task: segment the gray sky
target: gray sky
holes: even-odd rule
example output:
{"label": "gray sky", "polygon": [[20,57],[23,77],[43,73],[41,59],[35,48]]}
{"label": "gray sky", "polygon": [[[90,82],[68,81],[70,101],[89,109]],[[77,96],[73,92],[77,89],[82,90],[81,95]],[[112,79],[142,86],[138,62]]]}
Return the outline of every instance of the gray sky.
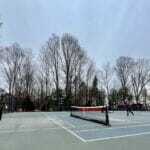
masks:
{"label": "gray sky", "polygon": [[26,48],[32,48],[36,52],[41,46],[44,42],[48,40],[49,36],[53,33],[57,34],[62,35],[62,33],[70,33],[78,38],[82,47],[86,50],[88,55],[97,63],[97,67],[102,64],[108,61],[113,62],[121,55],[127,56],[126,55],[138,58],[149,58],[150,48],[150,0],[0,0],[0,13],[2,22],[4,23],[1,29],[1,34],[0,45],[4,45],[13,43],[18,42],[22,46]]}

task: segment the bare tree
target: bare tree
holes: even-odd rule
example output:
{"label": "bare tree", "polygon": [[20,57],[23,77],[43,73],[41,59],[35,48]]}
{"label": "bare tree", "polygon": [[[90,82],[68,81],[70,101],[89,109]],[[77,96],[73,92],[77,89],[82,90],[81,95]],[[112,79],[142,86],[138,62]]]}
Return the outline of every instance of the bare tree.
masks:
{"label": "bare tree", "polygon": [[40,74],[42,74],[42,77],[44,80],[45,85],[44,83],[45,86],[45,97],[47,97],[49,91],[49,87],[50,83],[49,85],[50,81],[50,67],[49,58],[49,54],[46,47],[43,46],[40,50],[39,57],[40,62],[39,60],[40,69],[39,72],[40,70]]}
{"label": "bare tree", "polygon": [[19,68],[17,78],[15,85],[15,92],[14,92],[16,97],[17,97],[18,101],[17,105],[18,103],[17,107],[20,108],[22,107],[23,95],[24,88],[23,83],[24,82],[23,75],[23,65],[24,61]]}
{"label": "bare tree", "polygon": [[109,105],[110,101],[110,86],[112,79],[114,71],[114,68],[110,66],[110,64],[108,61],[107,63],[103,65],[102,70],[101,68],[100,73],[103,85],[104,85],[106,91],[107,99],[108,101],[105,103]]}
{"label": "bare tree", "polygon": [[59,109],[59,84],[60,72],[59,74],[60,70],[60,38],[54,34],[52,34],[52,35],[49,39],[46,44],[47,52],[49,57],[49,61],[50,69],[52,73],[55,86],[56,90],[57,105],[57,109]]}
{"label": "bare tree", "polygon": [[147,109],[147,99],[148,93],[146,87],[146,86],[143,88],[142,95],[144,99],[144,105],[146,111]]}
{"label": "bare tree", "polygon": [[87,64],[86,73],[85,72],[86,76],[86,104],[90,103],[90,94],[89,91],[90,93],[89,87],[90,89],[90,85],[92,78],[93,76],[94,78],[95,72],[95,65],[93,61],[94,60],[90,60],[90,58]]}
{"label": "bare tree", "polygon": [[87,57],[85,52],[83,49],[78,55],[77,53],[78,57],[77,56],[74,62],[74,66],[73,81],[73,85],[74,85],[73,89],[74,95],[74,103],[78,103],[76,102],[81,100],[78,99],[79,86],[80,86],[82,81],[83,81],[82,77],[81,77],[83,72],[83,68],[85,65],[87,61]]}
{"label": "bare tree", "polygon": [[[18,44],[13,44],[13,45],[9,47],[5,47],[2,52],[2,57],[3,55],[1,62],[1,68],[6,81],[8,83],[9,87],[9,95],[14,95],[15,84],[16,84],[17,79],[20,68],[23,62],[24,56],[25,58],[24,51]],[[9,96],[9,100],[11,103],[11,100]],[[11,108],[10,108],[8,109],[13,109]]]}
{"label": "bare tree", "polygon": [[45,82],[43,78],[43,74],[39,72],[38,71],[36,78],[37,88],[38,100],[40,103],[40,104],[39,108],[42,109],[42,106],[44,102],[44,95],[45,97],[44,90],[44,84]]}
{"label": "bare tree", "polygon": [[118,58],[116,63],[115,70],[117,74],[119,80],[121,84],[123,91],[124,89],[123,100],[125,100],[127,96],[127,92],[126,90],[129,85],[130,78],[132,70],[133,62],[133,58],[129,57],[124,57],[122,56]]}
{"label": "bare tree", "polygon": [[65,108],[67,109],[71,102],[72,92],[72,87],[74,72],[74,70],[76,63],[77,60],[80,60],[80,56],[83,50],[82,49],[79,44],[78,40],[76,38],[69,34],[64,34],[61,39],[61,50],[62,52],[61,57],[62,69],[64,73],[65,77],[65,95],[66,93]]}
{"label": "bare tree", "polygon": [[31,50],[27,51],[26,50],[25,61],[23,65],[23,77],[24,89],[24,93],[27,95],[32,96],[32,94],[34,86],[34,70],[33,61]]}
{"label": "bare tree", "polygon": [[136,99],[136,103],[138,104],[139,103],[139,99],[145,86],[147,85],[150,80],[150,60],[148,59],[138,59],[138,60],[134,62],[133,69],[131,76],[132,86],[134,94]]}

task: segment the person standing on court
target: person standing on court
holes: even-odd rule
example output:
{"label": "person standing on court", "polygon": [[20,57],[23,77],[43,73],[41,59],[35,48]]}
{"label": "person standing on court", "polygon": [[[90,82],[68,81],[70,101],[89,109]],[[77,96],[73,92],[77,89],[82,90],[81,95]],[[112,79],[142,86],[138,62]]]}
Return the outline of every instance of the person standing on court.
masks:
{"label": "person standing on court", "polygon": [[0,120],[2,120],[2,116],[3,110],[4,99],[3,95],[1,95],[0,100]]}
{"label": "person standing on court", "polygon": [[125,100],[124,104],[127,114],[128,117],[130,112],[134,117],[134,114],[131,109],[131,105],[129,101],[127,100]]}
{"label": "person standing on court", "polygon": [[0,121],[2,118],[3,106],[0,104]]}

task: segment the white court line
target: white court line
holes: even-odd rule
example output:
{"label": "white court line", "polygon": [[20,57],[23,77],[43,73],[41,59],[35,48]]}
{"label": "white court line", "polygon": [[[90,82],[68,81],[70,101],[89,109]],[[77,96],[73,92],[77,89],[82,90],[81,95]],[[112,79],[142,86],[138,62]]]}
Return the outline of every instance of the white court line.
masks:
{"label": "white court line", "polygon": [[89,132],[103,130],[107,130],[120,129],[129,128],[142,127],[150,126],[150,124],[145,124],[147,125],[142,124],[144,125],[133,125],[129,126],[117,127],[111,127],[113,128],[109,127],[100,129],[92,129],[88,130],[90,129],[86,130],[79,130],[73,132],[87,132],[88,131]]}
{"label": "white court line", "polygon": [[114,139],[127,137],[138,136],[142,135],[146,135],[150,134],[150,132],[144,132],[142,133],[136,134],[132,134],[120,136],[111,137],[103,138],[99,138],[90,140],[86,140],[86,142],[91,142],[105,140]]}
{"label": "white court line", "polygon": [[75,126],[70,123],[66,122],[68,121],[64,121],[60,119],[59,119],[61,122],[67,124],[73,128],[75,128]]}
{"label": "white court line", "polygon": [[66,130],[70,133],[75,136],[79,139],[84,142],[86,142],[86,140],[85,140],[70,130],[64,126],[60,123],[56,121],[56,120],[51,118],[47,115],[45,115],[48,119],[49,120],[53,121],[55,123],[61,127]]}
{"label": "white court line", "polygon": [[111,118],[110,116],[109,120],[112,121],[117,121],[122,122],[126,122],[126,120],[119,119]]}
{"label": "white court line", "polygon": [[78,128],[83,127],[99,127],[101,125],[96,125],[92,124],[94,125],[80,125],[75,127],[77,128],[80,127]]}
{"label": "white court line", "polygon": [[[70,127],[75,128],[75,126],[68,122],[61,119],[59,119],[61,122],[69,125]],[[47,116],[49,119],[49,116],[45,114],[43,115]],[[57,118],[56,116],[53,116],[53,118]],[[57,120],[58,120],[58,119],[57,119]]]}
{"label": "white court line", "polygon": [[[124,120],[111,118],[108,120],[112,121],[116,121],[123,122],[123,124],[134,123],[138,123],[145,122],[140,119],[132,120],[126,119]],[[148,122],[150,122],[149,120]],[[120,123],[119,122],[119,124],[120,124]]]}
{"label": "white court line", "polygon": [[60,128],[56,127],[58,128],[48,128],[34,129],[26,129],[22,130],[24,129],[16,130],[10,130],[0,131],[0,134],[4,133],[8,133],[19,132],[27,132],[36,131],[49,130],[53,130],[62,129]]}

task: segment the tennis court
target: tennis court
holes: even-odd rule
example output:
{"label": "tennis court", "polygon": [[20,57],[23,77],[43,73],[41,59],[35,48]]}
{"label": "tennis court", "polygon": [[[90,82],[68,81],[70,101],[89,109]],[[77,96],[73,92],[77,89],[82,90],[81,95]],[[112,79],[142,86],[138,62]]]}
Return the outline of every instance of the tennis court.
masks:
{"label": "tennis court", "polygon": [[4,114],[1,122],[0,123],[0,150],[26,150],[24,149],[33,150],[50,150],[48,149],[57,150],[74,150],[78,149],[89,150],[95,150],[99,149],[102,150],[107,149],[118,150],[122,149],[123,150],[129,149],[136,150],[144,150],[149,149],[150,145],[150,112],[135,112],[134,116],[131,115],[127,117],[125,111],[118,111],[109,113],[109,117],[111,126],[106,126],[96,123],[72,117],[70,117],[70,112],[34,112],[16,113]]}

